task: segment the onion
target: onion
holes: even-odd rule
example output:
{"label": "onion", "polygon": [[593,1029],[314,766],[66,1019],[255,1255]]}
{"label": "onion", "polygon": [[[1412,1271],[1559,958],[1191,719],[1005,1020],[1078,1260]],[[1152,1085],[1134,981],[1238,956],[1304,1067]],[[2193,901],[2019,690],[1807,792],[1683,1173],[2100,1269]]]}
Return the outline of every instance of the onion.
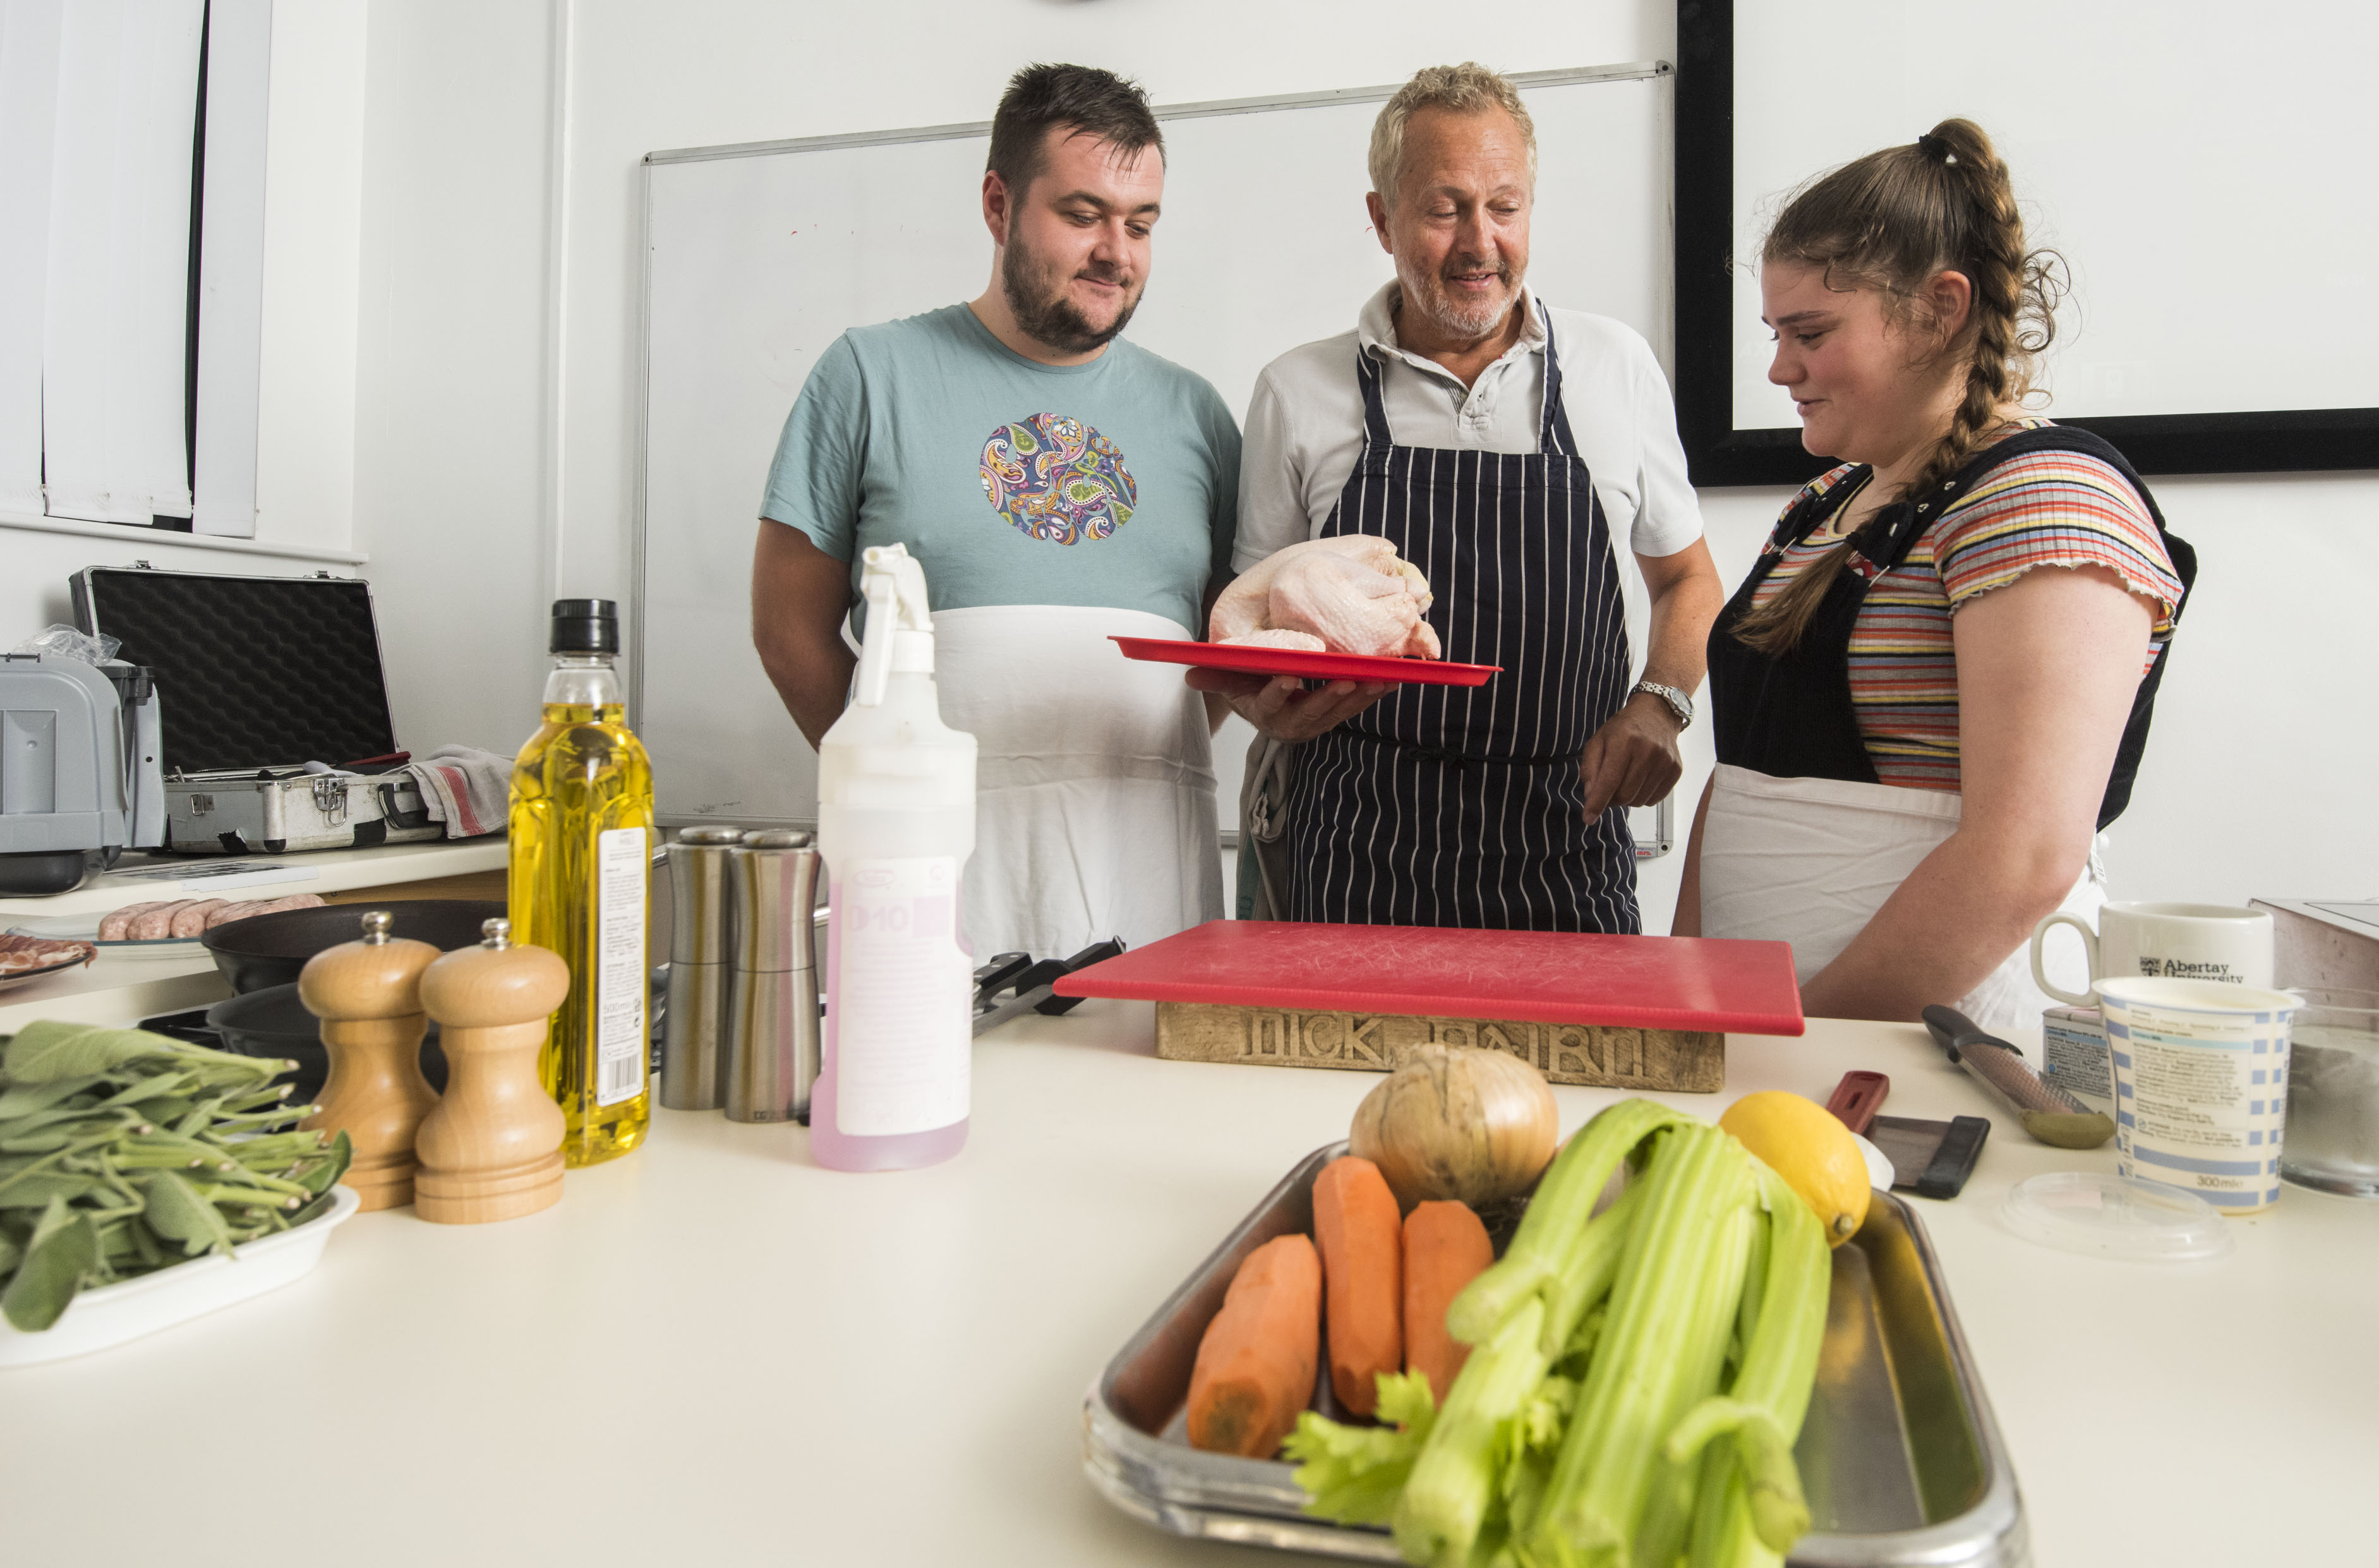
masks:
{"label": "onion", "polygon": [[1408,1048],[1388,1078],[1362,1100],[1350,1128],[1350,1153],[1373,1161],[1406,1211],[1423,1200],[1456,1199],[1476,1209],[1517,1195],[1535,1181],[1556,1152],[1559,1114],[1549,1084],[1534,1067],[1504,1051],[1431,1043]]}

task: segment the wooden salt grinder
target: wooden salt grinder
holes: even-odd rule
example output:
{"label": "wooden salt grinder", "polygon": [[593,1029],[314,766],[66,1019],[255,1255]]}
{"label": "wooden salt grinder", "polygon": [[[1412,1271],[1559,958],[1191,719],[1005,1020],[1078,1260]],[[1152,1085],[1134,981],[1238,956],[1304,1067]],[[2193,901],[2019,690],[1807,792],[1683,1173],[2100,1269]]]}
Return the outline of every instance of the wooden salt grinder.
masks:
{"label": "wooden salt grinder", "polygon": [[388,936],[392,916],[380,910],[361,915],[362,939],[326,949],[308,960],[298,981],[301,1001],[318,1019],[331,1065],[317,1112],[298,1126],[349,1134],[354,1158],[342,1181],[358,1193],[363,1210],[387,1209],[414,1201],[416,1132],[438,1097],[420,1072],[419,1058],[426,1023],[419,996],[419,979],[440,954],[430,944]]}
{"label": "wooden salt grinder", "polygon": [[547,1039],[548,1019],[569,993],[569,969],[558,955],[540,947],[511,945],[509,921],[491,918],[482,945],[446,954],[430,966],[421,982],[422,1003],[439,1022],[451,1076],[445,1095],[419,1129],[416,1209],[422,1219],[443,1224],[478,1224],[512,1219],[545,1209],[562,1197],[565,1116],[539,1078],[537,1058]]}

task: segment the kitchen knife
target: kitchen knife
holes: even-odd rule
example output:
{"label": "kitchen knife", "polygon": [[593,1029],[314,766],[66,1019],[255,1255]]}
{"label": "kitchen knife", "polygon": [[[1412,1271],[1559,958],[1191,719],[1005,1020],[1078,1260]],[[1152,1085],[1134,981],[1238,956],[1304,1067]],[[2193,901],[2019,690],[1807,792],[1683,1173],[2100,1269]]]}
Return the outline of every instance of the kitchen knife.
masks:
{"label": "kitchen knife", "polygon": [[1825,1107],[1854,1134],[1864,1136],[1889,1093],[1890,1081],[1885,1074],[1861,1069],[1845,1072]]}
{"label": "kitchen knife", "polygon": [[1961,1116],[1950,1122],[1878,1116],[1878,1112],[1890,1092],[1890,1079],[1881,1073],[1863,1069],[1845,1072],[1825,1107],[1854,1133],[1867,1139],[1890,1162],[1893,1171],[1892,1187],[1938,1200],[1957,1198],[1975,1164],[1991,1126],[1986,1117]]}
{"label": "kitchen knife", "polygon": [[1960,1116],[1948,1122],[1880,1116],[1873,1117],[1866,1135],[1894,1164],[1894,1189],[1910,1189],[1926,1198],[1956,1199],[1973,1172],[1992,1124],[1985,1117]]}
{"label": "kitchen knife", "polygon": [[[976,1010],[971,1028],[976,1037],[1029,1010],[1036,1010],[1048,1015],[1061,1015],[1078,1005],[1082,998],[1056,996],[1052,989],[1057,980],[1073,971],[1119,956],[1125,949],[1120,936],[1090,947],[1069,959],[1033,961],[1027,954],[1001,954],[977,971]],[[1014,994],[995,1003],[992,998],[1011,986]]]}
{"label": "kitchen knife", "polygon": [[2093,1110],[2058,1086],[2047,1084],[2034,1071],[2018,1047],[1990,1035],[1955,1009],[1936,1004],[1923,1008],[1922,1017],[1935,1042],[1957,1063],[1999,1098],[2037,1141],[2071,1150],[2096,1148],[2112,1137],[2116,1127],[2111,1117]]}

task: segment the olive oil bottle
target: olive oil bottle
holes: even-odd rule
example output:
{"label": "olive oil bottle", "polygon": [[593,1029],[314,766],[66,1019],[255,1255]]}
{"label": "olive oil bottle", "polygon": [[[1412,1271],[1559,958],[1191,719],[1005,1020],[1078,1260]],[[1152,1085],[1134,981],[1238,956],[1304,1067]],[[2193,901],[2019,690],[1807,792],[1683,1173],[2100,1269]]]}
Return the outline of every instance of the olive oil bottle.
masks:
{"label": "olive oil bottle", "polygon": [[616,606],[608,599],[563,599],[553,602],[549,647],[556,659],[543,694],[543,723],[515,760],[511,784],[509,905],[514,940],[549,948],[565,959],[571,972],[571,991],[551,1018],[539,1064],[543,1081],[565,1114],[564,1161],[571,1168],[598,1164],[627,1153],[644,1140],[650,1118],[646,950],[654,816],[651,766],[642,745],[626,726],[623,694],[613,665],[619,645]]}

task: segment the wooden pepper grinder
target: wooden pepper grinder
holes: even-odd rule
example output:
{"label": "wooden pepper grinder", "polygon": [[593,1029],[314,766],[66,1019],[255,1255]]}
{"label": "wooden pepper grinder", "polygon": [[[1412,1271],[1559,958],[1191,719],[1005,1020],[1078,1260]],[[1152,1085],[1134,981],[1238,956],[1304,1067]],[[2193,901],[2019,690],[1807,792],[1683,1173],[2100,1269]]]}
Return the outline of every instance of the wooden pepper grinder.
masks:
{"label": "wooden pepper grinder", "polygon": [[560,956],[541,947],[511,945],[509,921],[490,919],[480,946],[446,954],[430,966],[421,981],[421,1001],[440,1024],[451,1077],[444,1097],[419,1128],[417,1209],[421,1218],[441,1224],[478,1224],[512,1219],[545,1209],[562,1197],[565,1116],[538,1076],[537,1062],[550,1015],[569,994],[570,971]]}
{"label": "wooden pepper grinder", "polygon": [[317,1112],[298,1126],[348,1134],[354,1157],[342,1181],[357,1192],[365,1211],[400,1206],[414,1201],[416,1131],[438,1097],[420,1071],[419,1058],[426,1023],[419,995],[420,978],[440,954],[431,944],[389,936],[392,916],[382,910],[361,915],[362,938],[318,953],[307,962],[298,980],[301,1001],[317,1017],[331,1065]]}

